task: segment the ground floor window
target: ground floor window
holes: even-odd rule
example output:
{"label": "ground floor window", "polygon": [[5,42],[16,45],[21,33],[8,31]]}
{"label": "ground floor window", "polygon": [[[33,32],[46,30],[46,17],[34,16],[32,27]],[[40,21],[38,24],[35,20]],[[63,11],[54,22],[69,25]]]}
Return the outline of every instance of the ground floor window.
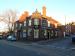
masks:
{"label": "ground floor window", "polygon": [[54,33],[52,29],[51,33],[51,37],[53,37]]}
{"label": "ground floor window", "polygon": [[17,36],[17,32],[14,32],[14,35]]}
{"label": "ground floor window", "polygon": [[44,30],[44,36],[48,35],[47,34],[47,30]]}
{"label": "ground floor window", "polygon": [[59,32],[55,31],[55,35],[57,38],[57,33]]}
{"label": "ground floor window", "polygon": [[22,38],[22,32],[20,32],[20,38]]}
{"label": "ground floor window", "polygon": [[39,38],[39,30],[37,29],[36,31],[34,28],[34,38]]}
{"label": "ground floor window", "polygon": [[17,31],[16,29],[14,35],[17,36]]}
{"label": "ground floor window", "polygon": [[27,37],[26,36],[26,30],[23,30],[23,38]]}
{"label": "ground floor window", "polygon": [[28,29],[28,36],[29,36],[33,35],[30,33],[32,33],[32,29]]}

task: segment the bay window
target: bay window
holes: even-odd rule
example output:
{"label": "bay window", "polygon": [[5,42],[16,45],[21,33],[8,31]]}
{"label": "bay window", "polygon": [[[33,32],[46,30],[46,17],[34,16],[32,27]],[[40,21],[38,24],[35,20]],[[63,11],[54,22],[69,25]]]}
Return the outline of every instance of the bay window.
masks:
{"label": "bay window", "polygon": [[39,19],[34,19],[34,25],[39,25]]}

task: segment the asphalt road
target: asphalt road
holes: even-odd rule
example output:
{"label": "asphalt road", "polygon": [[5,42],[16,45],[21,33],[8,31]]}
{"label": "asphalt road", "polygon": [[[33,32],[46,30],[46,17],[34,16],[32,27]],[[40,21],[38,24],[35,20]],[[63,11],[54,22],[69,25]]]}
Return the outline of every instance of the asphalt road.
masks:
{"label": "asphalt road", "polygon": [[42,41],[37,43],[40,45],[42,45],[48,46],[52,47],[50,46],[63,49],[71,49],[75,48],[75,44],[73,43],[72,42],[72,37],[65,37],[67,38],[60,39],[56,39],[53,41],[54,40],[50,41],[51,40],[47,41]]}
{"label": "asphalt road", "polygon": [[25,42],[13,42],[4,40],[0,40],[0,56],[75,56],[75,44],[72,44],[70,36],[69,38],[59,39],[51,41],[50,40],[48,41],[32,42],[29,43]]}
{"label": "asphalt road", "polygon": [[[40,54],[37,52],[30,50],[29,50],[15,46],[14,45],[16,44],[12,45],[10,45],[10,43],[12,44],[12,42],[8,43],[10,42],[8,42],[4,40],[0,40],[0,56],[47,56],[45,54],[41,53]],[[7,43],[6,44],[6,42],[7,42]]]}

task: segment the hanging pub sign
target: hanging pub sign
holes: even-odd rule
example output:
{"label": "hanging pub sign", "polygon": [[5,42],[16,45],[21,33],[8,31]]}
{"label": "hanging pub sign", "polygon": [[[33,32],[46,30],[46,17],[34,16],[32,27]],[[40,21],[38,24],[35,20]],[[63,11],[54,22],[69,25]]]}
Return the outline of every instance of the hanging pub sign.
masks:
{"label": "hanging pub sign", "polygon": [[36,29],[39,28],[39,25],[34,25],[35,30]]}

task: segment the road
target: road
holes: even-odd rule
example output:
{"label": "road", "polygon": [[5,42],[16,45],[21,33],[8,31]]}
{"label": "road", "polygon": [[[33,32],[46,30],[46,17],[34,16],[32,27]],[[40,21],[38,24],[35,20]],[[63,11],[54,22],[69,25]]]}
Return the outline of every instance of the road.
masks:
{"label": "road", "polygon": [[47,41],[41,41],[37,43],[41,45],[49,46],[51,47],[52,46],[53,47],[65,49],[70,49],[75,48],[75,44],[73,44],[71,39],[73,38],[70,37],[65,37],[67,38],[60,39],[56,39],[53,41],[54,40],[50,41],[51,40]]}
{"label": "road", "polygon": [[75,56],[75,47],[74,49],[75,45],[73,44],[72,44],[70,36],[69,38],[60,39],[49,41],[51,40],[46,41],[34,42],[26,43],[28,42],[13,42],[4,40],[0,40],[0,56]]}
{"label": "road", "polygon": [[[5,40],[0,40],[0,56],[47,56],[45,54],[33,51],[34,50],[28,50],[31,48],[25,47],[23,45],[25,44],[19,43],[21,44],[14,42],[8,42]],[[17,44],[17,45],[16,46],[16,44]],[[26,50],[26,48],[27,48],[27,49]],[[22,45],[22,46],[21,46],[21,45]]]}

